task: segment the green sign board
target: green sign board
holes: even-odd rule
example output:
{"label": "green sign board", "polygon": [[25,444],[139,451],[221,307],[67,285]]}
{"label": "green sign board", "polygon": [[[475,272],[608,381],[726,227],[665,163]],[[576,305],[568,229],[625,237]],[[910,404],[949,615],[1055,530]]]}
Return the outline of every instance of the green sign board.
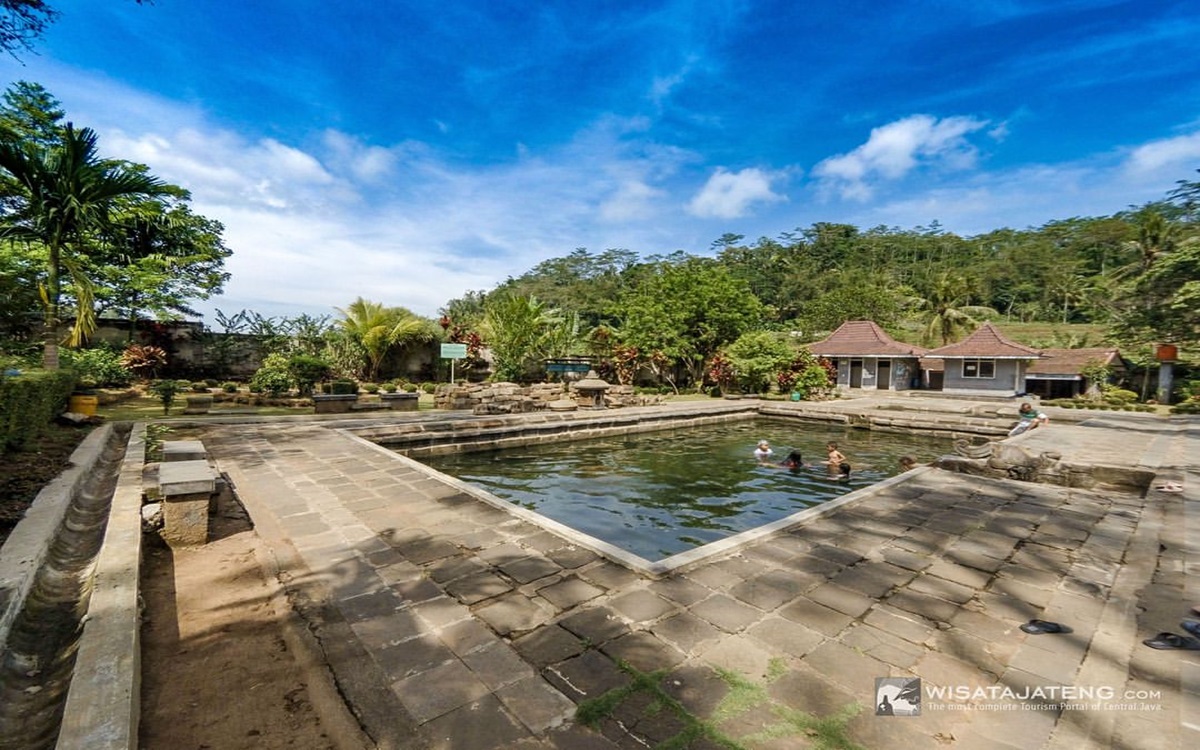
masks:
{"label": "green sign board", "polygon": [[459,359],[466,358],[467,354],[467,344],[443,343],[440,349],[440,356],[444,359]]}

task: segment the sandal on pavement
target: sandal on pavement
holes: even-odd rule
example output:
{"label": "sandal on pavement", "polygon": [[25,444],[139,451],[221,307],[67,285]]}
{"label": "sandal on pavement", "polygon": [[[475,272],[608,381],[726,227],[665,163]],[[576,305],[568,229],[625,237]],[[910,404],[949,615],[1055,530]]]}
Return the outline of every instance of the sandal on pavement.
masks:
{"label": "sandal on pavement", "polygon": [[1163,650],[1200,650],[1200,641],[1195,638],[1183,636],[1169,632],[1161,632],[1153,638],[1145,639],[1143,643],[1152,648]]}
{"label": "sandal on pavement", "polygon": [[1020,626],[1021,630],[1027,633],[1034,634],[1059,633],[1068,633],[1072,632],[1071,628],[1058,623],[1037,619],[1032,619]]}
{"label": "sandal on pavement", "polygon": [[1181,627],[1193,636],[1200,637],[1200,622],[1192,620],[1183,620],[1180,624]]}

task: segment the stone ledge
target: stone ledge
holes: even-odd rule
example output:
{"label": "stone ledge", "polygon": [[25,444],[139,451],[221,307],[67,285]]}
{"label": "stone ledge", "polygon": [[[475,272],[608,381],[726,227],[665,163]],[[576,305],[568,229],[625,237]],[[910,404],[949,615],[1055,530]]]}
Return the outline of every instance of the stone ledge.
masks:
{"label": "stone ledge", "polygon": [[110,509],[104,539],[96,560],[93,589],[88,606],[87,618],[81,635],[56,747],[96,750],[135,750],[138,746],[138,728],[140,709],[139,582],[142,539],[140,517],[142,468],[145,460],[145,424],[138,423],[130,435]]}

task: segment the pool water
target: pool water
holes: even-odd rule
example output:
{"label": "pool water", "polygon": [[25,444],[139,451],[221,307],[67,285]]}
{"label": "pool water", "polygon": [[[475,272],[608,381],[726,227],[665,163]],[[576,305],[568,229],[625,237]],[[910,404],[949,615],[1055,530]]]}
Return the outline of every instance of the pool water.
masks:
{"label": "pool water", "polygon": [[[884,433],[783,420],[756,419],[703,426],[492,451],[462,453],[421,459],[430,467],[651,561],[682,552],[777,520],[877,482],[899,472],[898,457],[907,454],[924,463],[952,450],[950,440]],[[823,465],[829,441],[835,441],[853,468],[850,479],[840,479]],[[754,460],[753,452],[759,439],[768,439],[774,452],[769,466]],[[798,471],[777,467],[792,449],[801,451],[806,467]]]}

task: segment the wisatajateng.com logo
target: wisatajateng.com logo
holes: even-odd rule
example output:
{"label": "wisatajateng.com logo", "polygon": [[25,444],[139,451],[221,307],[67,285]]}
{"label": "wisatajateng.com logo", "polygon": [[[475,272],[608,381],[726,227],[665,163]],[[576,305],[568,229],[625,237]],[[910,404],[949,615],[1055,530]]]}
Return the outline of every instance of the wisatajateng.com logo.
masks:
{"label": "wisatajateng.com logo", "polygon": [[1110,686],[1087,686],[1057,685],[1012,687],[1003,685],[981,686],[956,685],[946,686],[923,685],[920,677],[884,677],[875,679],[875,716],[920,716],[923,704],[927,710],[955,711],[971,710],[1021,711],[1026,710],[1095,710],[1162,711],[1161,690],[1138,689],[1120,690]]}

